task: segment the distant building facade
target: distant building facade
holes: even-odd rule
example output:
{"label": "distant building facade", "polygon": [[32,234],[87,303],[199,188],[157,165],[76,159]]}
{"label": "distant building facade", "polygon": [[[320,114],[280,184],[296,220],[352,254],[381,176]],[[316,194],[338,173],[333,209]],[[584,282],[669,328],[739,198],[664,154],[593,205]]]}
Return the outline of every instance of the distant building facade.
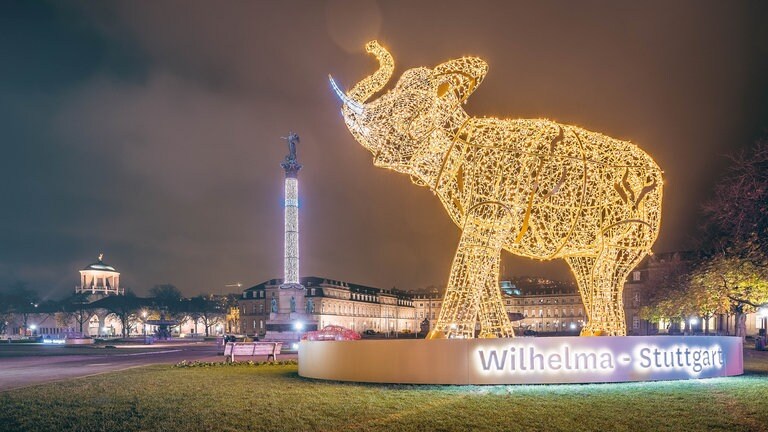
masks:
{"label": "distant building facade", "polygon": [[422,322],[426,330],[429,331],[433,329],[437,319],[443,302],[444,290],[433,289],[426,292],[418,292],[413,295],[412,300],[415,310],[416,318],[419,324],[419,331],[421,331]]}
{"label": "distant building facade", "polygon": [[[625,284],[624,297],[624,302],[628,334],[633,335],[645,335],[694,332],[699,333],[706,331],[711,333],[728,334],[735,334],[736,330],[735,316],[731,314],[718,314],[706,319],[692,316],[680,321],[672,321],[664,319],[657,322],[648,321],[641,318],[639,313],[642,306],[648,303],[648,295],[650,291],[660,284],[669,284],[668,279],[673,278],[675,274],[683,274],[690,270],[691,265],[697,257],[697,253],[692,251],[677,251],[679,252],[661,253],[648,256],[631,272]],[[746,334],[751,336],[756,335],[763,326],[763,319],[757,313],[749,313],[746,317]]]}
{"label": "distant building facade", "polygon": [[555,281],[543,278],[525,277],[511,280],[512,291],[503,290],[504,302],[508,313],[518,317],[522,316],[521,320],[512,322],[518,335],[523,334],[525,330],[531,330],[537,333],[559,333],[578,334],[586,321],[584,306],[577,288],[574,284]]}
{"label": "distant building facade", "polygon": [[[394,289],[390,290],[371,287],[331,279],[316,277],[301,277],[300,282],[304,287],[302,298],[290,298],[280,297],[282,279],[272,279],[244,290],[239,302],[242,330],[246,335],[264,337],[273,318],[281,308],[280,302],[289,302],[288,306],[296,313],[297,321],[289,323],[286,332],[295,331],[294,338],[299,339],[300,333],[322,328],[329,325],[338,325],[360,332],[371,330],[382,333],[418,332],[416,312],[410,293]],[[300,330],[295,326],[299,319],[306,319],[300,325]]]}
{"label": "distant building facade", "polygon": [[[97,262],[88,265],[81,270],[79,284],[75,286],[76,297],[71,304],[66,305],[53,302],[35,303],[22,305],[14,312],[0,316],[4,321],[0,327],[0,338],[40,337],[47,339],[57,339],[76,336],[105,337],[113,337],[122,336],[123,326],[117,315],[104,306],[105,302],[125,294],[125,290],[120,285],[120,274],[115,267],[104,262],[101,253]],[[225,313],[207,313],[203,318],[201,311],[193,311],[176,314],[175,320],[179,323],[171,328],[171,336],[182,336],[199,335],[206,333],[206,322],[210,334],[220,334],[227,331],[238,332],[237,310]],[[152,335],[158,327],[149,323],[160,317],[159,312],[154,305],[154,299],[143,298],[136,301],[143,306],[131,313],[126,334],[130,336]],[[223,302],[224,297],[213,300]]]}
{"label": "distant building facade", "polygon": [[666,321],[656,322],[645,320],[640,317],[640,309],[649,302],[649,294],[662,284],[668,284],[667,280],[677,274],[681,274],[689,270],[689,265],[695,254],[689,252],[675,252],[671,253],[660,253],[647,256],[636,268],[631,271],[624,285],[623,301],[627,323],[627,335],[651,335],[675,330]]}
{"label": "distant building facade", "polygon": [[[67,311],[60,307],[53,304],[35,304],[27,310],[14,314],[8,324],[6,330],[6,336],[15,336],[26,337],[40,336],[48,338],[57,338],[75,334],[79,335],[96,337],[101,336],[114,336],[122,333],[122,324],[112,313],[105,309],[89,305],[111,295],[124,295],[124,289],[120,287],[120,273],[112,266],[103,262],[103,254],[99,254],[98,261],[90,264],[80,270],[79,284],[75,286],[75,294],[81,294],[83,305],[76,310]],[[84,318],[79,318],[77,314],[85,314]]]}
{"label": "distant building facade", "polygon": [[[585,311],[577,289],[575,285],[550,280],[545,278],[521,277],[501,282],[501,287],[503,302],[512,322],[516,335],[521,335],[527,330],[539,333],[578,333],[585,322]],[[428,320],[425,324],[431,330],[439,315],[443,300],[443,293],[436,291],[422,293],[418,293],[413,296],[413,301],[419,321]]]}

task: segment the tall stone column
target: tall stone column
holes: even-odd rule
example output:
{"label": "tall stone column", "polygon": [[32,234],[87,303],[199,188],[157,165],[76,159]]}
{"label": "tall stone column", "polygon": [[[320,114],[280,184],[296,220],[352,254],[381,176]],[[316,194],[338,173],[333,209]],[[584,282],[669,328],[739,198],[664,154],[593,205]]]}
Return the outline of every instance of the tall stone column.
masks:
{"label": "tall stone column", "polygon": [[297,341],[301,332],[297,332],[294,328],[297,322],[302,324],[302,331],[306,331],[312,327],[310,323],[311,319],[305,312],[305,287],[300,283],[299,268],[299,227],[298,172],[303,166],[297,162],[296,146],[299,142],[299,136],[293,132],[286,138],[288,145],[289,153],[281,164],[285,174],[284,185],[284,276],[283,281],[278,290],[277,303],[277,310],[271,313],[267,326],[266,338],[274,340]]}
{"label": "tall stone column", "polygon": [[285,171],[284,190],[285,197],[284,202],[284,278],[282,288],[302,289],[299,280],[299,226],[298,203],[298,172],[303,166],[297,162],[295,151],[295,145],[298,141],[298,136],[295,134],[290,134],[288,138],[291,152],[281,165]]}

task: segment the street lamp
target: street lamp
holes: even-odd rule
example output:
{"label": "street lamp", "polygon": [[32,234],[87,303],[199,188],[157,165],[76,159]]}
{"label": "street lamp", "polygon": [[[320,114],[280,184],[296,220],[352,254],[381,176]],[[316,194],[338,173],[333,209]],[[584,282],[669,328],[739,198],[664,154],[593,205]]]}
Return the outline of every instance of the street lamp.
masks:
{"label": "street lamp", "polygon": [[691,334],[693,335],[694,333],[694,325],[698,323],[698,318],[696,317],[691,317],[689,320]]}
{"label": "street lamp", "polygon": [[146,321],[147,315],[148,315],[146,310],[143,310],[142,312],[143,324],[143,334],[146,339],[147,326]]}
{"label": "street lamp", "polygon": [[[224,285],[225,288],[238,288],[238,289],[242,287],[242,283],[238,282],[233,283]],[[223,293],[222,295],[224,295]]]}
{"label": "street lamp", "polygon": [[304,323],[300,321],[296,321],[293,326],[295,330],[297,333],[297,343],[295,343],[293,348],[297,350],[298,350],[298,346],[301,339],[301,332],[304,328]]}
{"label": "street lamp", "polygon": [[768,305],[758,308],[757,312],[757,316],[761,318],[762,318],[762,327],[763,337],[768,339]]}

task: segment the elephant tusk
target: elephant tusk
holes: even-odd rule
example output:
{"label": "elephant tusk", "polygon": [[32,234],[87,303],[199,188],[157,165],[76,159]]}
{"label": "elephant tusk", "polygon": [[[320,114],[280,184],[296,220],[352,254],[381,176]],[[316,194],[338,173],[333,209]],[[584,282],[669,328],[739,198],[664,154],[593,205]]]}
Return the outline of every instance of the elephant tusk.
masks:
{"label": "elephant tusk", "polygon": [[355,114],[360,115],[363,113],[364,109],[362,105],[358,102],[353,100],[347,96],[344,92],[342,92],[330,74],[329,79],[332,87],[334,91],[342,102],[352,110]]}

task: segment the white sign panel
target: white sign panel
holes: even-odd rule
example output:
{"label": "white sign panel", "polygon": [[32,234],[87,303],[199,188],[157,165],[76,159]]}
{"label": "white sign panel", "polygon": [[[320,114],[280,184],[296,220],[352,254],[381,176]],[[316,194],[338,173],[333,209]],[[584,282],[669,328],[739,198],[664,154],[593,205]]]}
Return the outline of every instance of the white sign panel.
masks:
{"label": "white sign panel", "polygon": [[350,381],[397,383],[461,384],[518,384],[612,382],[693,379],[739,375],[743,373],[743,355],[741,338],[732,337],[707,337],[648,336],[644,337],[569,337],[453,340],[390,340],[302,342],[299,351],[299,374],[306,377]]}

